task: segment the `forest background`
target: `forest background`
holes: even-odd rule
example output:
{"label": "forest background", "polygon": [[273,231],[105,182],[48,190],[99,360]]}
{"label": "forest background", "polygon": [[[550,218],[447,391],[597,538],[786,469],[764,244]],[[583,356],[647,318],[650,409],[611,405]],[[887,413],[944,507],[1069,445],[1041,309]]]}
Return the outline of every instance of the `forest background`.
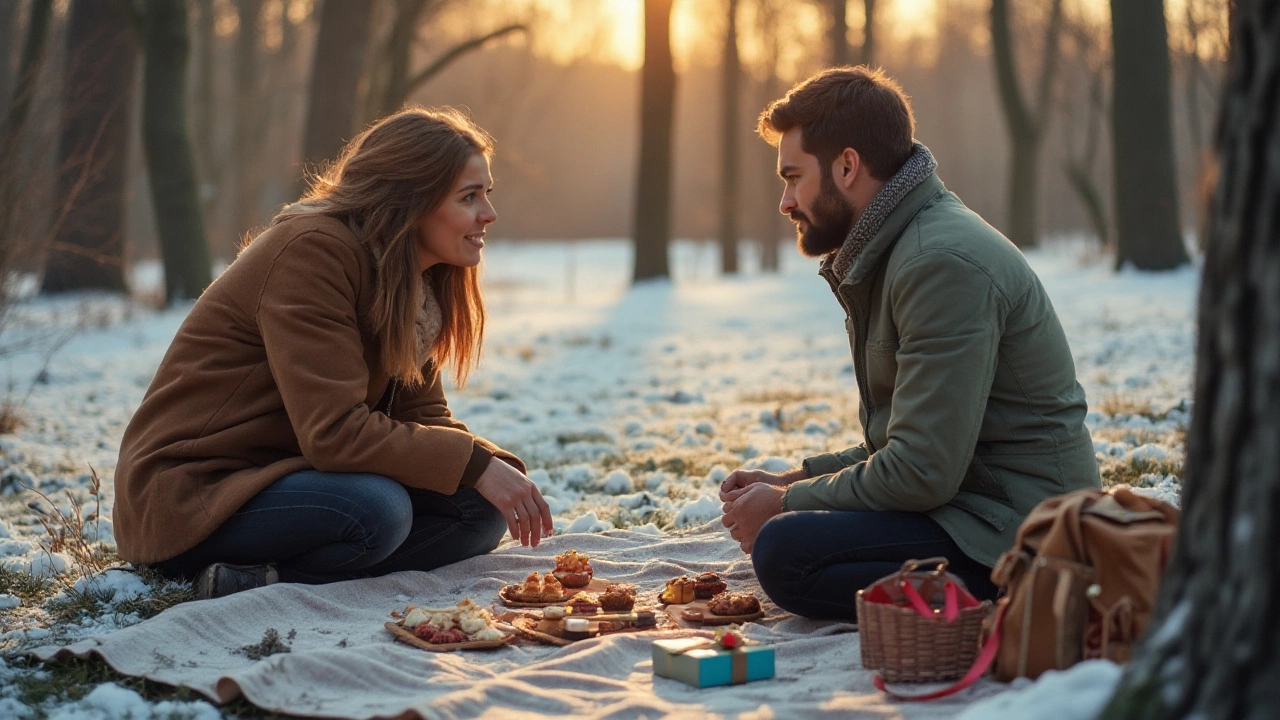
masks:
{"label": "forest background", "polygon": [[723,270],[776,267],[777,248],[791,229],[778,208],[775,151],[753,134],[756,115],[790,85],[826,65],[865,62],[882,67],[912,96],[920,138],[939,159],[939,176],[972,208],[1024,248],[1060,236],[1089,236],[1112,262],[1162,270],[1188,261],[1212,177],[1209,148],[1227,45],[1228,0],[1045,0],[275,0],[0,0],[0,201],[6,285],[25,275],[46,292],[95,288],[128,291],[130,267],[141,260],[165,257],[165,301],[197,296],[209,277],[200,266],[229,263],[243,237],[300,194],[304,169],[329,157],[364,124],[407,103],[462,106],[498,139],[495,237],[507,239],[634,238],[637,277],[667,275],[666,244],[672,237],[718,242]]}

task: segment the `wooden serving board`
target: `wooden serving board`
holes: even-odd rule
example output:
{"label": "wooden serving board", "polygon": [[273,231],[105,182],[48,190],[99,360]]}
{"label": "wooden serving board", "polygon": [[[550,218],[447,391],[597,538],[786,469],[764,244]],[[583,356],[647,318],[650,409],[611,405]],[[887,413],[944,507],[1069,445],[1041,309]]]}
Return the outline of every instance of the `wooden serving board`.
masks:
{"label": "wooden serving board", "polygon": [[599,578],[594,578],[585,587],[572,589],[566,588],[567,594],[558,600],[546,602],[526,602],[509,598],[509,591],[515,589],[519,585],[512,585],[504,586],[499,592],[499,598],[503,605],[510,607],[543,608],[550,606],[563,604],[579,592],[583,592],[599,594],[605,590],[610,581]]}
{"label": "wooden serving board", "polygon": [[[754,613],[737,615],[716,615],[709,610],[709,599],[707,600],[698,600],[685,604],[673,604],[665,606],[666,612],[677,625],[688,628],[695,628],[710,625],[722,625],[745,622],[758,619],[765,616],[763,610]],[[702,612],[703,620],[690,620],[682,615],[684,610],[692,610]]]}
{"label": "wooden serving board", "polygon": [[515,634],[509,634],[502,639],[494,640],[480,640],[458,643],[430,643],[419,638],[411,631],[394,622],[386,622],[384,627],[393,634],[395,639],[405,643],[425,650],[437,652],[472,649],[495,649],[511,643],[515,638]]}
{"label": "wooden serving board", "polygon": [[[514,618],[510,622],[520,636],[541,643],[559,646],[567,646],[577,641],[560,637],[557,624],[534,617],[523,616]],[[625,627],[604,633],[600,632],[598,622],[589,619],[588,638],[597,637],[603,634],[610,634],[629,632],[659,632],[673,629],[655,626],[651,627]]]}

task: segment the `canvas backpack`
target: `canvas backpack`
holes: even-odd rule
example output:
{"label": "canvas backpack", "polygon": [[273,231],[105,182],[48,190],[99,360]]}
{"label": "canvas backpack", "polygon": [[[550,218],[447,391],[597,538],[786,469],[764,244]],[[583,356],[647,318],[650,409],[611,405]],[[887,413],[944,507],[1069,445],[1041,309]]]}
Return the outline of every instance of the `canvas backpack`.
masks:
{"label": "canvas backpack", "polygon": [[1015,546],[1001,556],[992,572],[992,580],[1005,591],[996,611],[989,618],[983,633],[997,644],[994,660],[994,676],[1004,682],[1020,676],[1035,678],[1048,669],[1064,669],[1084,659],[1105,658],[1120,663],[1128,661],[1133,643],[1142,635],[1153,611],[1160,579],[1172,551],[1179,512],[1170,504],[1121,488],[1108,491],[1085,489],[1045,500],[1036,506],[1020,526]]}

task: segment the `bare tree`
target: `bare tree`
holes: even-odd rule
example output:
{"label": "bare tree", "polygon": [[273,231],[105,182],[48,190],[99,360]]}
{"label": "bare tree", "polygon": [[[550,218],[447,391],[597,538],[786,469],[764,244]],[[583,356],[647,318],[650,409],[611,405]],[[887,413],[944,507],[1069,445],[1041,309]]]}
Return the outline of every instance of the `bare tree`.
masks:
{"label": "bare tree", "polygon": [[[4,326],[16,271],[34,259],[30,256],[35,253],[34,243],[22,239],[23,233],[15,227],[15,209],[23,197],[20,188],[28,186],[30,180],[20,162],[18,148],[27,127],[40,70],[44,63],[52,9],[52,0],[34,0],[29,7],[17,67],[10,72],[8,47],[3,58],[7,83],[6,92],[0,99],[4,104],[0,120],[0,329]],[[16,39],[16,3],[5,10],[5,18],[10,24],[5,30],[4,40]]]}
{"label": "bare tree", "polygon": [[739,126],[743,119],[739,109],[740,88],[742,71],[738,49],[738,0],[727,0],[727,21],[723,55],[721,117],[721,150],[720,227],[721,269],[724,274],[736,274],[739,269],[738,246],[738,184],[740,159],[739,142]]}
{"label": "bare tree", "polygon": [[1008,178],[1006,234],[1019,247],[1031,247],[1037,244],[1037,196],[1039,176],[1039,151],[1050,115],[1053,85],[1059,58],[1059,37],[1062,26],[1062,0],[1052,0],[1044,32],[1043,57],[1036,87],[1034,105],[1029,107],[1023,97],[1017,70],[1008,0],[992,0],[991,13],[992,47],[1001,102],[1011,142],[1010,170]]}
{"label": "bare tree", "polygon": [[830,64],[835,67],[849,64],[849,45],[847,37],[848,30],[847,13],[847,0],[826,0],[826,9],[829,16],[827,28],[827,38]]}
{"label": "bare tree", "polygon": [[143,139],[157,228],[160,239],[165,276],[165,298],[168,303],[197,297],[211,281],[211,262],[199,199],[194,159],[187,127],[186,94],[186,73],[189,51],[186,3],[167,0],[147,0],[142,18],[145,58],[143,112]]}
{"label": "bare tree", "polygon": [[1112,51],[1114,74],[1112,112],[1113,157],[1117,235],[1116,267],[1131,261],[1138,269],[1161,270],[1174,268],[1189,262],[1180,229],[1175,173],[1171,115],[1171,82],[1169,50],[1163,0],[1111,0]]}
{"label": "bare tree", "polygon": [[123,230],[124,186],[130,112],[134,95],[137,37],[123,6],[91,0],[75,0],[70,4],[66,37],[67,61],[62,88],[62,121],[60,129],[55,213],[60,216],[47,256],[41,290],[46,293],[98,288],[118,292],[126,291],[123,262],[124,238]]}
{"label": "bare tree", "polygon": [[1073,39],[1080,67],[1074,73],[1086,84],[1084,102],[1072,96],[1059,104],[1064,116],[1064,147],[1062,167],[1070,186],[1085,209],[1088,221],[1101,246],[1110,247],[1111,235],[1103,195],[1096,178],[1096,160],[1106,127],[1105,120],[1109,113],[1106,91],[1106,81],[1109,75],[1109,62],[1096,41],[1095,28],[1085,27],[1078,23],[1068,23],[1069,36]]}
{"label": "bare tree", "polygon": [[644,65],[641,72],[641,112],[639,161],[635,221],[633,239],[635,251],[633,279],[638,280],[669,276],[668,248],[671,229],[671,201],[673,122],[676,76],[674,70],[670,41],[670,24],[673,0],[644,0],[645,33],[644,40]]}
{"label": "bare tree", "polygon": [[[778,28],[779,11],[775,0],[756,0],[757,31],[761,39],[764,80],[759,84],[759,106],[763,107],[781,95],[781,83],[778,77],[778,65],[781,52]],[[779,269],[780,238],[784,235],[782,215],[778,211],[780,193],[778,184],[775,180],[761,185],[763,192],[758,199],[756,210],[756,236],[760,245],[762,271],[776,273]],[[770,144],[759,142],[753,143],[760,168],[766,177],[776,178],[776,153]]]}
{"label": "bare tree", "polygon": [[[304,133],[303,160],[309,168],[336,157],[344,142],[352,136],[356,129],[355,123],[359,101],[359,90],[369,41],[374,5],[366,0],[325,0],[321,10],[320,25],[313,58],[307,115]],[[296,194],[300,195],[305,187],[301,183]]]}
{"label": "bare tree", "polygon": [[236,0],[235,6],[238,16],[238,25],[233,62],[234,74],[234,107],[232,144],[235,161],[235,177],[232,192],[235,226],[239,232],[248,231],[262,222],[260,202],[264,177],[262,159],[266,129],[262,111],[265,82],[272,69],[269,65],[262,44],[262,30],[263,0]]}
{"label": "bare tree", "polygon": [[528,32],[528,26],[522,23],[512,23],[458,43],[434,59],[426,66],[417,70],[412,69],[412,55],[423,25],[452,0],[394,0],[394,13],[389,36],[377,49],[370,84],[365,122],[397,110],[423,85],[463,56],[491,42],[509,35]]}
{"label": "bare tree", "polygon": [[218,203],[223,174],[226,168],[225,158],[217,151],[216,122],[215,117],[219,109],[215,99],[215,49],[216,41],[214,0],[195,0],[196,17],[194,23],[195,66],[193,75],[192,100],[194,111],[192,115],[193,145],[199,173],[203,216],[211,218]]}
{"label": "bare tree", "polygon": [[1274,518],[1280,506],[1280,458],[1274,441],[1280,430],[1280,366],[1275,342],[1280,336],[1280,170],[1280,120],[1275,99],[1280,95],[1280,15],[1269,0],[1239,0],[1235,13],[1231,57],[1217,135],[1220,174],[1210,213],[1207,252],[1200,295],[1195,399],[1188,436],[1181,521],[1176,547],[1162,582],[1155,618],[1102,718],[1157,720],[1192,717],[1207,720],[1260,720],[1273,717],[1280,704],[1280,663],[1275,651],[1280,634],[1275,611],[1280,595],[1273,567],[1279,532]]}
{"label": "bare tree", "polygon": [[875,25],[874,18],[875,14],[876,0],[864,0],[864,36],[862,45],[860,63],[870,66],[873,64],[875,56]]}

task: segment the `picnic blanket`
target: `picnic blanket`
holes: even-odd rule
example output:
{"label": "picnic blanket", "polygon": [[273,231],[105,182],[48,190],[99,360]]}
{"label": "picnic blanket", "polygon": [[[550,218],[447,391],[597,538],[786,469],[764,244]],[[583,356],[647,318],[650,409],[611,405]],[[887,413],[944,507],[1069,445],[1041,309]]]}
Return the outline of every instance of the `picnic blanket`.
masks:
{"label": "picnic blanket", "polygon": [[[786,614],[766,601],[766,618],[744,626],[748,638],[776,647],[776,679],[702,690],[651,674],[651,633],[622,633],[557,647],[521,642],[498,650],[432,653],[394,641],[382,624],[407,604],[446,606],[468,597],[483,605],[496,601],[501,586],[522,580],[531,570],[550,570],[554,555],[572,548],[589,554],[597,577],[634,583],[642,590],[660,589],[669,577],[712,570],[720,573],[734,589],[759,589],[749,560],[716,522],[681,534],[660,536],[625,530],[552,537],[533,550],[510,543],[493,553],[428,572],[404,572],[384,577],[318,586],[279,584],[219,599],[180,604],[143,623],[64,647],[48,646],[33,651],[41,660],[97,655],[120,673],[191,688],[219,704],[241,695],[264,710],[326,718],[489,718],[520,714],[529,718],[804,717],[946,718],[957,714],[974,699],[999,693],[1005,687],[987,679],[947,700],[914,704],[895,704],[872,687],[872,673],[861,669],[857,634],[851,624],[811,621]],[[239,649],[261,642],[267,629],[275,629],[292,650],[256,659]]]}

